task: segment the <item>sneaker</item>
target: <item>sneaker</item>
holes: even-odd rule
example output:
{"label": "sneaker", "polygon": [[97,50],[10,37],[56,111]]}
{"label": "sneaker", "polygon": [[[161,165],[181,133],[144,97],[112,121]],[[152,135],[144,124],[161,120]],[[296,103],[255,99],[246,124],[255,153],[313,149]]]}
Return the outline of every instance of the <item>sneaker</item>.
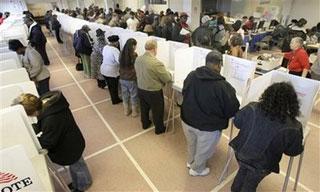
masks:
{"label": "sneaker", "polygon": [[189,163],[186,164],[187,168],[191,169],[189,168],[191,168],[191,164]]}
{"label": "sneaker", "polygon": [[194,169],[189,169],[189,175],[194,176],[205,176],[209,174],[210,172],[210,168],[206,168],[200,173],[199,173],[193,170]]}

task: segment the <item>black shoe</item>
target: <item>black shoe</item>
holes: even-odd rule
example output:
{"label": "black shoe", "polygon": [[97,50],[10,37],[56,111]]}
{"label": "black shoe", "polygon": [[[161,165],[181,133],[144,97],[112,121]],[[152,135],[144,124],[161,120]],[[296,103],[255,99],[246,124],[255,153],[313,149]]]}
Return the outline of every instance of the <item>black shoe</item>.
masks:
{"label": "black shoe", "polygon": [[73,189],[72,192],[84,192],[82,191],[77,189]]}
{"label": "black shoe", "polygon": [[119,99],[111,103],[114,105],[121,103],[123,102],[121,101],[123,100]]}
{"label": "black shoe", "polygon": [[70,183],[69,185],[68,183],[68,188],[71,190],[75,189],[74,188],[72,183]]}
{"label": "black shoe", "polygon": [[156,135],[158,135],[162,134],[166,132],[166,128],[164,127],[163,129],[159,131],[157,129],[155,132]]}
{"label": "black shoe", "polygon": [[58,41],[59,44],[63,44],[63,41]]}
{"label": "black shoe", "polygon": [[145,125],[143,125],[143,129],[147,129],[151,127],[152,122],[149,120],[149,122]]}

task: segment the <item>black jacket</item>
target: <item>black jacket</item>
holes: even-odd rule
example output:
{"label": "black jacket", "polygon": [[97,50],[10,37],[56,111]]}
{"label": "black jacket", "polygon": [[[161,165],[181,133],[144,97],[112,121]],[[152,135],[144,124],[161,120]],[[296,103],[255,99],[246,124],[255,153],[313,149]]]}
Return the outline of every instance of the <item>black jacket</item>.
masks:
{"label": "black jacket", "polygon": [[59,30],[61,28],[61,24],[60,23],[57,19],[53,19],[52,22],[52,29],[55,30]]}
{"label": "black jacket", "polygon": [[43,110],[38,118],[38,127],[42,130],[42,134],[39,138],[40,143],[43,148],[48,150],[48,154],[51,160],[55,163],[62,165],[70,165],[74,163],[80,159],[84,150],[85,146],[85,141],[79,128],[77,125],[69,108],[69,104],[61,92],[57,91],[52,91],[42,96],[41,99],[44,103],[44,107]]}
{"label": "black jacket", "polygon": [[213,72],[207,67],[203,66],[198,68],[194,71],[191,72],[185,80],[182,92],[183,96],[183,101],[181,111],[181,117],[184,122],[189,125],[193,127],[202,131],[208,131],[210,132],[224,129],[228,127],[228,120],[238,111],[239,107],[239,103],[236,97],[236,93],[234,88],[226,81],[224,77],[217,73]]}
{"label": "black jacket", "polygon": [[182,30],[182,26],[181,28],[180,24],[174,24],[173,28],[172,26],[172,31],[171,36],[172,34],[172,40],[175,41],[179,42],[183,42],[185,38],[185,35],[181,35],[180,32]]}
{"label": "black jacket", "polygon": [[36,47],[44,44],[48,41],[47,40],[44,34],[41,29],[41,27],[38,23],[37,25],[33,26],[30,32],[30,35],[28,39],[31,44],[31,46]]}
{"label": "black jacket", "polygon": [[74,47],[77,53],[89,55],[91,55],[92,51],[92,46],[91,42],[92,40],[89,34],[85,32],[82,30],[77,30],[74,35],[73,41]]}
{"label": "black jacket", "polygon": [[303,139],[302,126],[299,121],[288,118],[284,124],[277,120],[273,120],[265,115],[265,112],[260,108],[258,103],[250,103],[235,115],[234,123],[236,127],[240,129],[239,133],[230,143],[230,145],[235,151],[237,159],[244,164],[255,168],[279,173],[279,164],[283,153],[290,156],[295,156],[299,154],[303,151],[302,140]]}

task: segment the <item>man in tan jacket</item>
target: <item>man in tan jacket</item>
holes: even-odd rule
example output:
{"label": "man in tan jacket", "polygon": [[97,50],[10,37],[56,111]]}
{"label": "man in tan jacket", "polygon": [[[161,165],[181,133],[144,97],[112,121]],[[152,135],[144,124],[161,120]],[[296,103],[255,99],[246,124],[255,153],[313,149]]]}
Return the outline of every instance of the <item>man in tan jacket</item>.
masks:
{"label": "man in tan jacket", "polygon": [[155,132],[157,135],[165,132],[165,127],[163,122],[164,110],[164,100],[162,88],[168,83],[172,81],[171,75],[165,68],[164,64],[156,58],[157,50],[157,42],[154,40],[148,40],[145,45],[145,51],[144,55],[138,57],[135,62],[135,68],[137,76],[138,90],[138,95],[140,100],[141,110],[141,118],[143,129],[149,128],[151,124],[149,117],[149,111],[151,108],[154,123],[155,127]]}

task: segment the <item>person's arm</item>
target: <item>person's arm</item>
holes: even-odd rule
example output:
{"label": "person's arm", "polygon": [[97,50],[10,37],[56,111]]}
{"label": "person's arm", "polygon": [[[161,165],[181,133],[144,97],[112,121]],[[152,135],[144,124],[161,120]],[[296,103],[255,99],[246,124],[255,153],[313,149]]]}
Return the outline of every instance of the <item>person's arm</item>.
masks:
{"label": "person's arm", "polygon": [[30,79],[34,79],[40,74],[42,69],[43,61],[39,53],[38,55],[37,52],[34,50],[33,50],[29,52],[28,51],[27,55],[29,63],[29,67],[27,68],[30,78]]}
{"label": "person's arm", "polygon": [[165,66],[160,62],[159,62],[155,64],[155,71],[154,71],[155,73],[163,84],[166,84],[172,81],[172,77],[170,73],[166,70]]}
{"label": "person's arm", "polygon": [[284,140],[285,148],[284,153],[289,156],[295,156],[301,154],[304,149],[303,142],[303,133],[302,128],[301,126],[298,130],[294,130],[290,129],[284,131],[286,131],[284,138],[285,142]]}
{"label": "person's arm", "polygon": [[293,52],[285,52],[283,55],[284,58],[290,60],[292,58]]}
{"label": "person's arm", "polygon": [[[61,121],[56,121],[48,119],[46,119],[47,122],[42,122],[42,126],[44,127],[41,127],[42,131],[42,135],[39,137],[39,141],[42,147],[42,148],[47,149],[49,150],[54,148],[58,142],[61,137],[62,129],[61,124],[60,126]],[[52,122],[54,121],[55,123]]]}
{"label": "person's arm", "polygon": [[225,118],[229,118],[233,117],[238,110],[239,110],[240,104],[236,96],[236,92],[234,88],[228,83],[227,83],[223,85],[222,86],[221,101],[223,104],[222,103]]}
{"label": "person's arm", "polygon": [[113,55],[115,63],[114,61],[115,66],[116,65],[119,65],[120,63],[119,64],[120,51],[119,50],[115,48],[113,51]]}
{"label": "person's arm", "polygon": [[241,129],[243,126],[244,122],[245,122],[251,119],[252,118],[251,115],[251,109],[250,104],[248,104],[235,114],[235,116],[233,122],[236,127],[236,128]]}
{"label": "person's arm", "polygon": [[308,73],[310,68],[309,59],[307,53],[304,52],[302,53],[298,55],[297,55],[299,63],[300,63],[303,69],[302,75],[300,76],[305,77],[306,77]]}

